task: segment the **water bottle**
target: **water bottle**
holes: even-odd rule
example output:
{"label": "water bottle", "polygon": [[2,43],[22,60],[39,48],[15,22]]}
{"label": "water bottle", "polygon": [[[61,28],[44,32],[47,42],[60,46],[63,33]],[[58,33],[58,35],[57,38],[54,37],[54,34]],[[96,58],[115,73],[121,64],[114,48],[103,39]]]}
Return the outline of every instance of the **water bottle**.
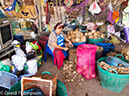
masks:
{"label": "water bottle", "polygon": [[17,74],[18,70],[16,69],[14,65],[12,65],[11,69],[13,74]]}

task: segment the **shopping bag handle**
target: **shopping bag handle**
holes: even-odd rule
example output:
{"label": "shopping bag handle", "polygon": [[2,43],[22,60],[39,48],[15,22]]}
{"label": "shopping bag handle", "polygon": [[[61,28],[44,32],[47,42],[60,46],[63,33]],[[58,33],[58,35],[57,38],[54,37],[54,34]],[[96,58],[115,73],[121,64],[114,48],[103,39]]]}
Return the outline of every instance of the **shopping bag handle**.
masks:
{"label": "shopping bag handle", "polygon": [[49,72],[47,71],[43,71],[45,72],[42,72],[42,75],[46,73],[50,75],[53,75]]}
{"label": "shopping bag handle", "polygon": [[114,71],[116,75],[117,74],[118,74],[116,70],[112,69],[107,69],[106,73],[107,72],[110,70]]}

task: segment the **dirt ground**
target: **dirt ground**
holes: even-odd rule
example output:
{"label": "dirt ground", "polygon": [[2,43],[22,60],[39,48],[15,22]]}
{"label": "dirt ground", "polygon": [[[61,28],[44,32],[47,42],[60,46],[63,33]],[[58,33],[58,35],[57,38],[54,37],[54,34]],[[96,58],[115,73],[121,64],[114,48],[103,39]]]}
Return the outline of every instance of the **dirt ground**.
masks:
{"label": "dirt ground", "polygon": [[100,81],[98,74],[97,73],[97,77],[95,79],[89,80],[84,79],[83,83],[78,87],[77,84],[78,86],[78,81],[72,82],[68,82],[66,81],[64,75],[63,77],[62,71],[57,69],[57,67],[53,65],[53,62],[52,57],[48,57],[47,55],[47,62],[43,62],[45,61],[43,60],[42,64],[39,68],[39,72],[38,70],[37,74],[40,74],[44,71],[48,71],[50,72],[54,75],[58,75],[58,79],[63,82],[66,87],[68,95],[69,96],[129,96],[129,90],[128,92],[129,87],[129,83],[120,93],[116,93],[108,90],[102,87],[101,88]]}

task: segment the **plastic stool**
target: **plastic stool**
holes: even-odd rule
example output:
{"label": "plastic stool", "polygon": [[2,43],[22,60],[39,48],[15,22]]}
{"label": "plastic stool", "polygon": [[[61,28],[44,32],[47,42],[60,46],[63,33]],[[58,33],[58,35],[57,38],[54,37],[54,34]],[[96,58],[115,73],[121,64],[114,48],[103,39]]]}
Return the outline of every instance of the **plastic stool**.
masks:
{"label": "plastic stool", "polygon": [[47,44],[49,42],[46,42],[45,53],[44,58],[44,62],[46,62],[47,53],[48,53],[50,57],[52,54],[53,59],[53,63],[55,66],[54,61],[54,57],[53,53]]}

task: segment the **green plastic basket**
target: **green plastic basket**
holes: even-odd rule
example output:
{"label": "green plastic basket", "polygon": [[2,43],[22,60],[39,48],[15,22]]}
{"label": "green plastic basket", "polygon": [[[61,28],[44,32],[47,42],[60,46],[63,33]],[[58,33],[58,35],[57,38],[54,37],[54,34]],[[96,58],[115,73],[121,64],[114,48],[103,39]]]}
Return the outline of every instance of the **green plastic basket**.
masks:
{"label": "green plastic basket", "polygon": [[12,86],[11,87],[8,92],[7,96],[21,96],[21,81],[18,82]]}
{"label": "green plastic basket", "polygon": [[[12,93],[12,95],[11,94],[7,94],[7,96],[17,96],[21,96],[21,81],[20,81],[14,85],[10,88],[8,93]],[[57,95],[55,96],[67,96],[67,91],[65,86],[61,81],[57,79]],[[50,76],[51,74],[52,73],[45,71],[41,74],[46,73],[48,73]]]}
{"label": "green plastic basket", "polygon": [[[117,74],[117,72],[113,69],[109,69],[106,71],[103,69],[98,65],[100,63],[98,62],[104,61],[106,61],[104,60],[108,57],[105,57],[101,58],[97,61],[97,65],[100,78],[101,82],[101,85],[102,87],[114,92],[120,93],[123,89],[129,82],[129,75]],[[107,71],[112,70],[116,73],[111,73]]]}
{"label": "green plastic basket", "polygon": [[104,39],[101,37],[97,38],[99,39],[95,39],[87,38],[87,40],[88,44],[101,43],[102,43]]}
{"label": "green plastic basket", "polygon": [[124,61],[125,62],[129,63],[129,61],[124,58],[123,55],[119,54],[118,53],[115,57],[119,59]]}

